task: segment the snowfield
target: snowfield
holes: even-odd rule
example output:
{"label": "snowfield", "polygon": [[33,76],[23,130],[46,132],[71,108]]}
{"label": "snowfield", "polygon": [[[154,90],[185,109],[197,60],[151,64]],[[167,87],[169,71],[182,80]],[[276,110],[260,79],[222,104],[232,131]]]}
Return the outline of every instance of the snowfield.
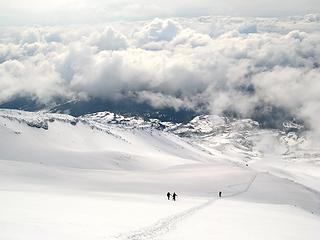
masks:
{"label": "snowfield", "polygon": [[[235,120],[214,116],[200,116],[185,124],[164,123],[157,120],[145,121],[139,118],[130,118],[106,112],[87,115],[77,118],[66,115],[41,112],[33,113],[15,110],[0,110],[0,240],[87,239],[136,240],[159,239],[165,240],[212,239],[241,239],[318,240],[320,225],[320,149],[309,144],[307,136],[301,130],[302,126],[292,123],[284,123],[284,130],[270,130],[260,129],[257,123],[249,119]],[[166,199],[166,191],[178,193],[178,199],[175,203]],[[222,191],[222,198],[218,197],[218,191]]]}

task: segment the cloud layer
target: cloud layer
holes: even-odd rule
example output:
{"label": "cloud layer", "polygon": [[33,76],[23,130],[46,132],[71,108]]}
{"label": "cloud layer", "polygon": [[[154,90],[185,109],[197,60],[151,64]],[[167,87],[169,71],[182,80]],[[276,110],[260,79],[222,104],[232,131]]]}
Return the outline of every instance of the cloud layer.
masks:
{"label": "cloud layer", "polygon": [[316,130],[320,111],[320,50],[319,15],[314,14],[295,18],[275,19],[215,17],[160,19],[144,22],[113,23],[107,26],[102,25],[74,27],[3,28],[0,34],[0,103],[19,97],[32,97],[43,103],[48,104],[57,98],[74,99],[87,99],[94,97],[118,100],[125,97],[133,97],[138,102],[147,102],[157,108],[165,107],[182,108],[197,110],[200,106],[214,113],[219,114],[225,111],[233,111],[249,118],[259,106],[274,106],[282,108],[304,120]]}

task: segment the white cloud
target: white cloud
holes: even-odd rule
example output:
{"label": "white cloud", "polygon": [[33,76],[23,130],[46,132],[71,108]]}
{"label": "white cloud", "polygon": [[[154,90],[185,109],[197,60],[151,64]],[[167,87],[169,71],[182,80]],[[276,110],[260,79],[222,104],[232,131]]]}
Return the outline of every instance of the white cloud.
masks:
{"label": "white cloud", "polygon": [[156,93],[148,91],[142,91],[137,93],[137,101],[140,102],[146,102],[155,107],[156,108],[173,107],[176,111],[182,108],[190,109],[194,109],[196,107],[193,101],[192,101],[186,97],[182,98],[178,98],[170,95],[166,95],[160,92],[156,92]]}
{"label": "white cloud", "polygon": [[112,28],[108,27],[101,32],[95,32],[90,35],[88,39],[88,43],[95,46],[100,50],[115,50],[126,49],[128,46],[127,38],[122,34],[121,33],[116,31]]}
{"label": "white cloud", "polygon": [[0,101],[7,100],[18,96],[22,97],[25,96],[29,96],[34,97],[40,100],[44,103],[49,103],[53,97],[62,96],[68,96],[67,89],[63,87],[63,79],[61,79],[59,75],[53,68],[50,62],[49,62],[44,59],[36,58],[28,61],[23,61],[11,60],[7,61],[0,65]]}
{"label": "white cloud", "polygon": [[138,46],[145,48],[150,49],[162,48],[163,46],[162,45],[174,39],[181,30],[182,28],[180,24],[176,22],[169,19],[168,20],[154,19],[154,20],[149,23],[148,23],[138,30],[133,33],[133,36],[136,41]]}
{"label": "white cloud", "polygon": [[103,25],[72,27],[52,27],[10,28],[0,34],[0,101],[3,102],[16,96],[31,96],[46,104],[56,97],[64,96],[68,99],[83,97],[95,97],[116,99],[127,96],[136,97],[136,101],[145,101],[156,107],[170,106],[176,109],[183,108],[196,109],[199,105],[205,106],[214,113],[220,113],[226,110],[232,110],[248,117],[260,104],[268,104],[283,108],[308,122],[314,128],[318,130],[317,123],[320,101],[318,92],[320,79],[320,38],[317,14],[308,16],[282,19],[267,19],[219,17],[160,19],[145,22],[115,23],[108,26]]}

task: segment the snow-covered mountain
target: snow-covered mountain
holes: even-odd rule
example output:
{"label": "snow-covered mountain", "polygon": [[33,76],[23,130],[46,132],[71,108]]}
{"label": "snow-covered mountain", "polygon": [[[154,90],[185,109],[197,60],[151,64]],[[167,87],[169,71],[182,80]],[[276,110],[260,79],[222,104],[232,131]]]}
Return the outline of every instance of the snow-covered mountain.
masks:
{"label": "snow-covered mountain", "polygon": [[[248,119],[235,119],[210,115],[198,116],[186,124],[159,121],[155,119],[147,120],[137,117],[128,117],[108,112],[100,112],[77,117],[61,114],[1,109],[0,114],[0,221],[3,230],[0,239],[190,239],[317,239],[320,225],[320,149],[312,143],[302,125],[291,122],[285,122],[282,129],[262,129],[256,121]],[[177,203],[168,202],[165,195],[167,191],[179,193]],[[223,198],[217,198],[220,190]]]}
{"label": "snow-covered mountain", "polygon": [[[196,117],[186,124],[167,122],[162,122],[156,119],[146,121],[138,117],[127,117],[107,112],[101,112],[87,115],[80,118],[105,125],[110,124],[120,126],[127,129],[152,129],[161,130],[176,135],[208,152],[215,157],[220,159],[224,159],[246,165],[250,164],[261,166],[267,163],[272,165],[273,173],[279,166],[279,171],[284,172],[282,164],[289,165],[285,168],[301,172],[305,175],[304,169],[306,165],[310,165],[310,168],[315,168],[319,170],[319,175],[316,170],[306,174],[312,176],[316,173],[316,177],[320,177],[320,169],[318,169],[320,162],[320,148],[313,145],[308,138],[308,132],[304,130],[304,126],[293,122],[284,122],[282,129],[265,129],[260,127],[258,122],[248,119],[235,119],[211,115],[204,115]],[[276,159],[276,161],[272,164],[270,159]],[[270,167],[263,166],[267,168],[271,171]]]}
{"label": "snow-covered mountain", "polygon": [[[39,112],[35,113],[12,110],[2,110],[0,114],[1,122],[0,126],[2,138],[7,140],[1,145],[2,158],[9,160],[16,160],[38,162],[45,164],[100,169],[133,169],[165,168],[180,163],[195,163],[206,161],[208,157],[200,150],[183,141],[175,135],[160,131],[156,131],[141,119],[131,118],[127,118],[117,115],[115,117],[110,113],[102,113],[77,118],[67,115]],[[104,114],[103,118],[98,117]]]}

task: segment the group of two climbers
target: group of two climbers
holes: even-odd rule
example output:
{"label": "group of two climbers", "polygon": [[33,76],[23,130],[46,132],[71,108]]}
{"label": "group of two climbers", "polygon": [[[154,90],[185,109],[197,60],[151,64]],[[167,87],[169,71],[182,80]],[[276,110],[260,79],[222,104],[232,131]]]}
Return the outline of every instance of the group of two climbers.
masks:
{"label": "group of two climbers", "polygon": [[[172,195],[172,200],[175,201],[176,201],[176,197],[179,196],[174,192]],[[172,193],[168,192],[167,195],[168,200],[170,200],[171,194]]]}

